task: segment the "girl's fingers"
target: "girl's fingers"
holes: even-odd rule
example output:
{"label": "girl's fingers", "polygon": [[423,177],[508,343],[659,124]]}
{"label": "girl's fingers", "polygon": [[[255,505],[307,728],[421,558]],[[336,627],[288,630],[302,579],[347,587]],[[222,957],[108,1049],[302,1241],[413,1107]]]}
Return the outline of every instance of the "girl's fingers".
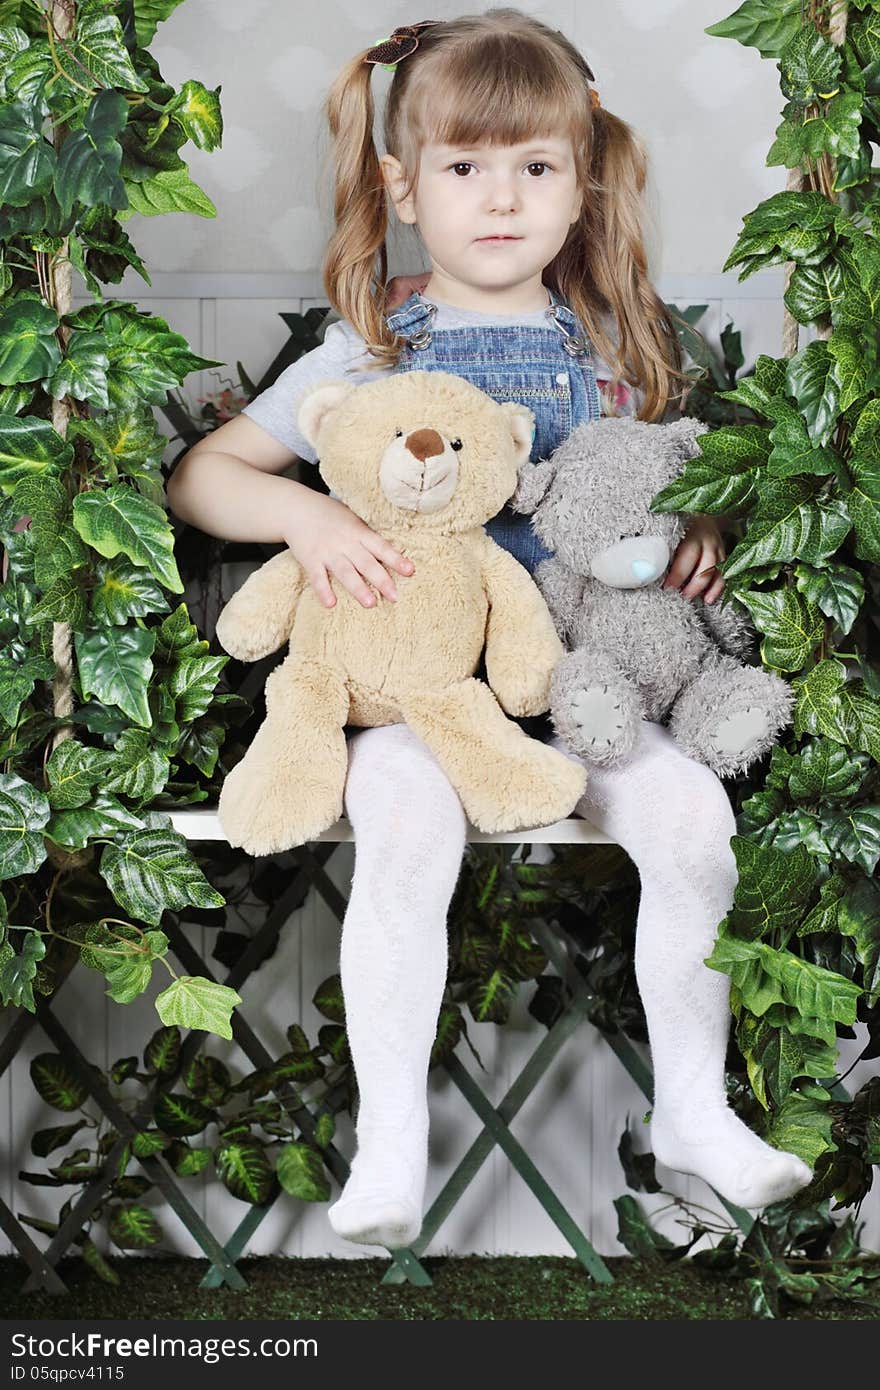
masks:
{"label": "girl's fingers", "polygon": [[717,573],[715,578],[707,590],[704,595],[704,602],[711,603],[717,600],[724,591],[725,583],[724,576]]}
{"label": "girl's fingers", "polygon": [[375,595],[363,579],[353,563],[346,556],[339,556],[333,563],[332,572],[349,592],[365,607],[373,607],[376,603]]}
{"label": "girl's fingers", "polygon": [[687,584],[680,589],[682,596],[690,599],[703,594],[714,582],[717,571],[711,559],[704,554]]}
{"label": "girl's fingers", "polygon": [[307,571],[307,579],[322,604],[329,608],[335,606],[336,600],[327,571],[323,564]]}
{"label": "girl's fingers", "polygon": [[387,571],[369,551],[364,550],[353,558],[355,566],[362,576],[379,591],[383,597],[392,601],[397,600],[397,591],[393,581]]}
{"label": "girl's fingers", "polygon": [[404,576],[412,575],[414,568],[413,562],[394,548],[394,546],[376,533],[368,530],[365,536],[361,537],[361,544],[378,560],[385,566],[393,569]]}
{"label": "girl's fingers", "polygon": [[683,540],[679,545],[674,555],[672,564],[662,586],[664,588],[679,588],[693,574],[701,553],[701,548],[699,544],[693,541]]}

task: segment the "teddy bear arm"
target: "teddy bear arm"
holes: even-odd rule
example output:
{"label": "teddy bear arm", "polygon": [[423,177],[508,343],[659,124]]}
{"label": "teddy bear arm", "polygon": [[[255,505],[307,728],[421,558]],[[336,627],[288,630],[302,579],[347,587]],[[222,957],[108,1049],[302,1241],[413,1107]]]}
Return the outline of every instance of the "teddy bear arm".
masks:
{"label": "teddy bear arm", "polygon": [[554,620],[557,632],[564,641],[571,638],[582,610],[586,583],[584,576],[578,574],[556,557],[542,561],[535,574],[536,583]]}
{"label": "teddy bear arm", "polygon": [[225,606],[217,621],[216,632],[218,640],[225,650],[238,659],[252,661],[278,650],[290,636],[298,603],[305,585],[305,577],[301,567],[289,549],[285,549],[253,572]]}
{"label": "teddy bear arm", "polygon": [[489,607],[486,635],[485,660],[488,681],[499,702],[508,714],[518,717],[542,713],[549,708],[550,676],[563,654],[563,648],[548,609],[535,582],[522,565],[487,536],[483,572],[483,581]]}

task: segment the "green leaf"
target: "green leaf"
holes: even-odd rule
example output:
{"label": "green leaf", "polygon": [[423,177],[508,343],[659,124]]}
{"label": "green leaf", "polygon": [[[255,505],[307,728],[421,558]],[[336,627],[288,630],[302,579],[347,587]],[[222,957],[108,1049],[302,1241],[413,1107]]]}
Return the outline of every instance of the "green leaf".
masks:
{"label": "green leaf", "polygon": [[[834,471],[836,463],[835,451],[826,447],[816,447],[808,432],[807,422],[800,409],[796,409],[782,395],[771,400],[769,407],[776,422],[769,435],[774,447],[769,459],[767,471],[770,477],[781,478],[805,474],[825,475]],[[804,394],[816,384],[812,379],[808,387],[802,381],[792,383],[792,390],[799,387]],[[836,394],[833,402],[836,412]]]}
{"label": "green leaf", "polygon": [[[788,288],[783,297],[785,305],[799,323],[809,325],[829,316],[835,317],[834,313],[844,296],[844,273],[839,260],[827,258],[817,265],[797,265],[791,277]],[[835,327],[842,321],[836,318]]]}
{"label": "green leaf", "polygon": [[331,1021],[344,1027],[345,1023],[345,1012],[339,975],[335,974],[322,982],[315,991],[311,1002],[323,1016]]}
{"label": "green leaf", "polygon": [[108,409],[109,403],[106,382],[106,373],[109,363],[106,342],[99,332],[75,332],[70,335],[62,361],[52,374],[47,384],[48,393],[57,401],[69,395],[80,401],[86,401],[101,409]]}
{"label": "green leaf", "polygon": [[805,479],[784,478],[765,481],[761,489],[761,499],[751,518],[745,538],[738,544],[722,567],[725,577],[732,577],[748,569],[767,564],[797,560],[815,565],[835,554],[851,529],[852,524],[842,500],[834,498],[827,500],[816,496],[813,483]]}
{"label": "green leaf", "polygon": [[57,160],[56,152],[52,144],[43,137],[37,109],[27,102],[6,99],[0,107],[0,206],[25,208],[35,200],[46,196],[51,191]]}
{"label": "green leaf", "polygon": [[801,845],[792,853],[786,854],[772,847],[762,847],[740,836],[733,836],[730,843],[737,861],[739,879],[735,891],[733,908],[730,917],[732,929],[741,936],[752,940],[772,932],[783,932],[799,923],[803,910],[813,891],[815,872],[810,854]]}
{"label": "green leaf", "polygon": [[120,557],[97,564],[98,583],[91,590],[91,609],[93,621],[97,624],[125,625],[131,617],[141,617],[152,613],[168,611],[169,606],[158,584],[147,570],[138,567]]}
{"label": "green leaf", "polygon": [[74,640],[83,696],[94,695],[105,704],[115,705],[139,725],[149,727],[152,721],[147,699],[147,690],[153,669],[151,657],[156,641],[155,631],[137,627],[120,627],[110,626],[74,634]]}
{"label": "green leaf", "polygon": [[672,1241],[653,1228],[637,1200],[627,1193],[613,1200],[618,1216],[618,1227],[617,1238],[630,1254],[641,1260],[656,1261],[659,1257],[662,1250],[672,1249]]}
{"label": "green leaf", "polygon": [[834,854],[860,865],[868,875],[873,874],[880,857],[880,806],[872,805],[837,812],[823,820],[823,828],[825,837]]}
{"label": "green leaf", "polygon": [[134,8],[135,30],[138,46],[145,49],[151,46],[158,24],[169,17],[183,0],[135,0]]}
{"label": "green leaf", "polygon": [[826,801],[843,800],[853,795],[860,787],[865,774],[867,760],[857,754],[853,755],[837,743],[824,738],[817,738],[806,745],[793,762],[788,782],[789,793],[795,801]]}
{"label": "green leaf", "polygon": [[781,54],[779,66],[781,89],[786,98],[802,106],[810,105],[819,99],[826,100],[836,91],[841,67],[841,57],[837,50],[819,31],[813,24],[807,23],[798,28]]}
{"label": "green leaf", "polygon": [[[134,832],[117,845],[107,845],[101,857],[100,872],[117,901],[134,917],[158,926],[165,909],[175,911],[188,905],[206,908],[224,906],[224,898],[211,887],[192,855],[183,836],[171,829],[148,829]],[[168,1012],[189,1009],[198,1017],[202,1008],[213,1007],[214,994],[208,991],[203,1002],[202,990],[176,990],[174,985],[164,995]],[[166,1018],[163,1022],[181,1022],[179,1018]],[[185,1023],[189,1027],[203,1026],[196,1023]]]}
{"label": "green leaf", "polygon": [[185,1094],[171,1091],[160,1091],[157,1096],[154,1107],[154,1118],[157,1125],[164,1132],[176,1137],[181,1137],[201,1133],[212,1119],[213,1111],[199,1101]]}
{"label": "green leaf", "polygon": [[788,672],[801,670],[824,635],[824,626],[819,611],[792,589],[787,588],[764,593],[755,591],[741,592],[738,597],[746,605],[757,628],[763,635],[761,654],[763,662],[776,670]]}
{"label": "green leaf", "polygon": [[756,360],[755,370],[753,375],[740,378],[734,391],[719,392],[719,398],[741,404],[768,418],[774,418],[769,412],[770,403],[774,397],[781,396],[785,388],[787,359],[778,360],[765,355],[759,355]]}
{"label": "green leaf", "polygon": [[221,88],[207,89],[199,81],[187,80],[180,89],[178,102],[174,110],[174,120],[180,124],[189,138],[200,149],[212,151],[220,146],[223,132],[223,125],[219,99]]}
{"label": "green leaf", "polygon": [[119,221],[125,222],[134,213],[150,216],[179,212],[210,218],[216,217],[218,211],[207,193],[190,178],[189,171],[185,169],[163,170],[139,183],[127,182],[128,208]]}
{"label": "green leaf", "polygon": [[23,479],[31,477],[43,478],[54,470],[68,467],[73,459],[73,447],[56,433],[49,422],[32,416],[16,416],[2,415],[0,419],[0,488],[10,494]]}
{"label": "green leaf", "polygon": [[229,1192],[236,1198],[254,1205],[260,1205],[268,1201],[274,1187],[274,1174],[264,1145],[252,1136],[246,1139],[230,1139],[220,1143],[214,1151],[214,1160],[216,1172]]}
{"label": "green leaf", "polygon": [[82,118],[82,125],[65,139],[60,149],[54,187],[55,194],[64,217],[69,218],[76,202],[90,208],[100,204],[115,209],[127,209],[126,185],[119,175],[122,158],[122,147],[115,137],[125,129],[128,119],[128,104],[121,92],[105,89],[94,96]]}
{"label": "green leaf", "polygon": [[146,1249],[158,1244],[162,1238],[162,1232],[158,1222],[150,1209],[134,1203],[112,1207],[108,1222],[108,1230],[112,1240],[120,1249]]}
{"label": "green leaf", "polygon": [[123,830],[143,828],[143,821],[129,811],[113,796],[101,790],[92,799],[90,804],[55,812],[44,831],[51,840],[69,850],[83,849],[90,839],[113,837]]}
{"label": "green leaf", "polygon": [[800,0],[746,0],[739,8],[725,19],[705,29],[708,35],[733,39],[743,45],[756,47],[763,57],[780,57],[787,46],[800,29],[802,20]]}
{"label": "green leaf", "polygon": [[33,995],[33,982],[36,978],[38,963],[46,954],[45,939],[36,931],[28,931],[25,935],[20,955],[16,955],[8,940],[0,942],[0,1003],[23,1008],[35,1013],[35,1003]]}
{"label": "green leaf", "polygon": [[46,1053],[33,1057],[29,1066],[31,1080],[40,1097],[52,1108],[68,1112],[78,1109],[88,1098],[88,1088],[66,1060],[58,1054]]}
{"label": "green leaf", "polygon": [[80,1120],[67,1125],[47,1128],[35,1131],[32,1136],[30,1142],[31,1152],[37,1157],[45,1157],[60,1147],[66,1146],[73,1137],[84,1127],[85,1120]]}
{"label": "green leaf", "polygon": [[650,510],[724,514],[744,507],[754,491],[754,469],[767,461],[770,450],[768,430],[760,426],[727,426],[700,436],[698,442],[701,453],[688,460],[680,476],[659,492],[652,502]]}
{"label": "green leaf", "polygon": [[880,885],[868,879],[862,879],[842,895],[837,903],[836,928],[840,933],[853,939],[858,959],[863,969],[863,981],[869,1008],[873,1009],[880,998]]}
{"label": "green leaf", "polygon": [[835,622],[844,636],[849,633],[865,599],[864,581],[858,571],[844,565],[826,562],[818,569],[802,564],[797,565],[793,571],[798,591],[812,604],[816,605],[824,614]]}
{"label": "green leaf", "polygon": [[49,820],[51,809],[47,800],[36,788],[13,773],[0,774],[0,880],[13,878],[34,873],[44,861],[47,852],[41,832]]}
{"label": "green leaf", "polygon": [[181,1038],[179,1029],[174,1025],[157,1029],[146,1046],[144,1053],[144,1065],[149,1071],[165,1076],[173,1076],[177,1073],[181,1047]]}
{"label": "green leaf", "polygon": [[854,328],[838,328],[827,341],[826,345],[833,362],[833,374],[839,390],[839,409],[846,412],[867,390],[867,371],[864,339]]}
{"label": "green leaf", "polygon": [[831,436],[841,409],[840,392],[836,371],[836,363],[824,341],[813,341],[790,359],[786,375],[787,393],[795,398],[812,446],[816,448],[826,445]]}
{"label": "green leaf", "polygon": [[[241,997],[233,988],[199,977],[181,976],[156,997],[155,1003],[160,1019],[167,1024],[178,1024],[183,1027],[208,1031],[228,1040],[232,1039],[231,1012],[241,1001]],[[218,893],[212,895],[220,901],[206,904],[212,906],[223,905],[223,900]]]}
{"label": "green leaf", "polygon": [[766,1140],[782,1152],[795,1153],[813,1169],[823,1153],[837,1150],[837,1146],[832,1137],[832,1118],[827,1105],[793,1091],[786,1097],[778,1111],[774,1114],[765,1135]]}
{"label": "green leaf", "polygon": [[84,745],[76,738],[67,738],[55,748],[44,767],[44,774],[48,783],[47,798],[52,810],[63,810],[82,805],[90,799],[93,788],[101,778],[108,756],[105,752]]}
{"label": "green leaf", "polygon": [[106,490],[80,494],[73,503],[74,525],[80,536],[103,556],[110,559],[123,552],[134,564],[148,568],[164,586],[175,592],[182,592],[183,587],[173,555],[174,537],[163,510],[128,486],[119,484]]}
{"label": "green leaf", "polygon": [[138,76],[125,45],[121,24],[117,15],[96,9],[87,9],[78,15],[72,54],[68,55],[64,48],[60,49],[61,66],[67,68],[70,76],[82,80],[81,64],[94,79],[96,85],[107,88],[122,88],[128,91],[149,92],[149,84]]}
{"label": "green leaf", "polygon": [[127,729],[118,738],[111,754],[106,755],[104,787],[109,792],[116,792],[136,801],[147,802],[153,801],[165,785],[170,774],[170,762],[165,754],[150,746],[149,733],[139,729]]}
{"label": "green leaf", "polygon": [[291,1142],[282,1146],[276,1160],[276,1173],[282,1188],[291,1195],[302,1201],[328,1201],[331,1191],[320,1154],[303,1142]]}
{"label": "green leaf", "polygon": [[856,555],[861,559],[880,564],[880,464],[855,457],[848,462],[854,485],[846,498],[857,539],[855,549]]}
{"label": "green leaf", "polygon": [[867,693],[864,682],[855,680],[847,683],[845,669],[841,662],[829,659],[817,664],[805,677],[795,680],[792,684],[796,694],[794,726],[796,734],[809,733],[822,734],[838,742],[868,753],[880,763],[880,704]]}
{"label": "green leaf", "polygon": [[205,713],[210,706],[220,673],[229,660],[226,655],[214,656],[184,657],[174,668],[167,683],[169,689],[175,700],[175,717],[181,723],[188,722]]}

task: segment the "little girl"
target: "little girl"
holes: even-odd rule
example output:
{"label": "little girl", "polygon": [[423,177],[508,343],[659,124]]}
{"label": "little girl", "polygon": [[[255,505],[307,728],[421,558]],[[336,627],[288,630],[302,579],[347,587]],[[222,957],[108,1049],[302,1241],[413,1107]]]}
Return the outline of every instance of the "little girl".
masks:
{"label": "little girl", "polygon": [[[615,407],[598,382],[610,378],[642,420],[661,420],[682,366],[674,326],[647,276],[639,202],[647,173],[644,150],[631,128],[600,105],[585,59],[560,32],[507,7],[444,22],[420,21],[350,60],[330,90],[327,112],[335,142],[336,222],[323,269],[327,295],[342,319],[328,327],[324,343],[286,369],[272,387],[186,455],[168,486],[176,515],[220,537],[288,544],[327,607],[341,585],[367,606],[396,600],[395,577],[412,574],[412,564],[337,501],[278,475],[298,458],[317,461],[295,424],[298,400],[309,385],[324,378],[372,379],[390,370],[445,370],[465,377],[497,399],[526,403],[537,418],[532,462],[546,457],[579,424]],[[355,1157],[347,1186],[328,1214],[335,1232],[352,1241],[397,1247],[409,1244],[420,1230],[428,1154],[427,1069],[447,972],[446,917],[466,842],[466,821],[458,797],[428,750],[404,724],[354,733],[344,803],[356,840],[355,870],[341,941],[341,972],[349,1040],[360,1093]],[[645,721],[640,747],[613,769],[592,768],[578,812],[628,850],[642,878],[634,967],[648,1025],[655,1080],[651,1144],[660,1163],[702,1177],[731,1202],[756,1209],[798,1191],[812,1175],[801,1159],[764,1144],[727,1106],[723,1069],[730,1022],[728,977],[705,966],[719,922],[731,906],[737,871],[729,842],[736,826],[724,787],[710,770],[679,753],[663,726]],[[712,603],[722,591],[720,534],[711,518],[695,518],[664,583]],[[422,286],[390,313],[386,289],[389,203],[403,223],[416,224],[432,267]],[[486,529],[532,572],[546,554],[525,519],[506,508]],[[380,159],[373,142],[372,74],[376,63],[396,63],[385,115],[386,154]]]}

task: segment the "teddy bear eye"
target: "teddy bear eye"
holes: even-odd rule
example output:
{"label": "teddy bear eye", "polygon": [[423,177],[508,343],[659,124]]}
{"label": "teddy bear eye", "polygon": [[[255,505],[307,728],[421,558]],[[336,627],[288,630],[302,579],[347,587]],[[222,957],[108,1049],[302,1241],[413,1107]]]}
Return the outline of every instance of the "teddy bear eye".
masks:
{"label": "teddy bear eye", "polygon": [[396,437],[402,437],[403,432],[402,430],[398,428],[395,432]]}
{"label": "teddy bear eye", "polygon": [[455,438],[457,439],[451,441],[450,447],[455,451],[459,451],[463,446],[462,440],[459,438]]}

